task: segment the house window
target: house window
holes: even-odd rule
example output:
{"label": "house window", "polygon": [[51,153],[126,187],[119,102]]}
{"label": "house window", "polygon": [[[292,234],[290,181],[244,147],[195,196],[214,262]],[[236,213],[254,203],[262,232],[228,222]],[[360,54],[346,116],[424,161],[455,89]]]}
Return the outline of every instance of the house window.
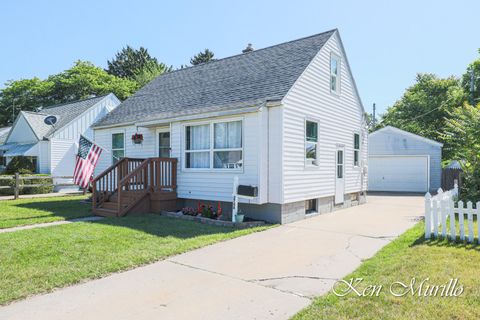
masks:
{"label": "house window", "polygon": [[118,161],[122,158],[125,157],[125,134],[123,133],[115,133],[113,134],[112,135],[112,162],[114,163]]}
{"label": "house window", "polygon": [[340,75],[339,77],[340,65],[340,59],[336,56],[332,55],[330,61],[330,86],[331,92],[339,93],[339,83]]}
{"label": "house window", "polygon": [[207,125],[187,126],[186,129],[186,165],[185,163],[186,168],[210,168],[210,127],[207,123]]}
{"label": "house window", "polygon": [[305,214],[317,213],[317,199],[310,199],[305,201]]}
{"label": "house window", "polygon": [[306,129],[305,137],[306,141],[305,142],[305,155],[307,164],[317,164],[318,157],[317,153],[318,145],[318,122],[308,121],[307,119],[305,127]]}
{"label": "house window", "polygon": [[354,135],[354,166],[358,167],[359,165],[360,159],[359,161],[360,155],[360,135],[356,133]]}
{"label": "house window", "polygon": [[214,168],[231,169],[238,169],[242,167],[242,121],[235,121],[233,122],[214,123],[214,151],[213,155],[214,159],[213,162]]}
{"label": "house window", "polygon": [[217,122],[208,124],[191,126],[186,126],[185,133],[185,168],[200,169],[241,169],[243,162],[242,135],[242,121],[232,121],[228,122]]}

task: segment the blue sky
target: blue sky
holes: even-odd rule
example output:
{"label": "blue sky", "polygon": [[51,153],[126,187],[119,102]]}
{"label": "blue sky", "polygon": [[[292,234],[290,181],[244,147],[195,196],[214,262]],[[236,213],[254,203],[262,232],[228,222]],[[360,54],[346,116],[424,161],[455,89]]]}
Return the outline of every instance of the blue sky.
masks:
{"label": "blue sky", "polygon": [[299,0],[237,1],[122,1],[25,1],[3,1],[0,5],[0,86],[9,79],[29,78],[35,76],[42,78],[70,67],[76,59],[88,60],[101,67],[106,67],[106,61],[125,45],[144,46],[161,61],[174,66],[188,63],[191,56],[205,48],[210,48],[218,58],[238,54],[250,41],[256,49],[335,28],[339,28],[366,111],[371,111],[372,102],[377,102],[378,111],[382,112],[403,94],[404,89],[412,84],[417,72],[431,72],[443,76],[462,74],[468,63],[477,58],[480,44],[478,21],[480,1],[428,1],[303,1]]}

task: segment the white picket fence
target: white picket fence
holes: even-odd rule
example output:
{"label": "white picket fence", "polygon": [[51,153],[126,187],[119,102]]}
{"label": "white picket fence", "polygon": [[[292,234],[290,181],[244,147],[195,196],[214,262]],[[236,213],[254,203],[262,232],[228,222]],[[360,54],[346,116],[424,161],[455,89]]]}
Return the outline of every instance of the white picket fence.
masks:
{"label": "white picket fence", "polygon": [[[456,207],[454,201],[458,194],[458,187],[455,183],[454,189],[444,192],[439,188],[437,195],[433,196],[428,192],[425,196],[425,238],[429,240],[432,236],[436,238],[449,238],[452,242],[457,240],[456,222],[458,219],[459,231],[459,237],[462,242],[466,239],[469,243],[473,243],[475,236],[473,217],[475,214],[478,222],[480,215],[480,201],[476,203],[475,210],[471,201],[467,202],[465,208],[463,201],[458,201]],[[480,235],[480,223],[477,224],[477,235]],[[469,237],[466,238],[466,230]],[[449,220],[447,225],[448,218]]]}

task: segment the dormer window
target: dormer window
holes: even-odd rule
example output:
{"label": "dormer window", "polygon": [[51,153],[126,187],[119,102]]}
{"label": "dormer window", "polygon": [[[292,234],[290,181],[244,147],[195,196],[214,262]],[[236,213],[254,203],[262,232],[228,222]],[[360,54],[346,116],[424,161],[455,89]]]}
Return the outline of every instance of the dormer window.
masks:
{"label": "dormer window", "polygon": [[338,94],[339,93],[340,77],[340,58],[332,53],[330,61],[330,86],[331,92],[337,93]]}

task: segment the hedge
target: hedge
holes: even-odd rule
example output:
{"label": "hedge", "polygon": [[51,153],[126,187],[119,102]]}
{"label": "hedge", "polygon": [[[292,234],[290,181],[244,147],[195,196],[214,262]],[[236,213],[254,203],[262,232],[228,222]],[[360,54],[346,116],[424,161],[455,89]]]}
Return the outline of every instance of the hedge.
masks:
{"label": "hedge", "polygon": [[[30,179],[23,179],[22,176],[35,177],[41,177],[50,176],[47,174],[29,174],[25,175],[20,175],[20,184],[23,185],[41,184],[43,186],[33,187],[20,187],[20,194],[40,194],[51,193],[53,190],[53,186],[48,186],[53,184],[53,179],[51,178],[45,179],[47,178],[37,179],[34,178]],[[0,179],[0,186],[9,186],[12,188],[0,188],[0,195],[13,195],[14,193],[15,179]],[[0,177],[13,177],[13,175],[0,175]]]}

